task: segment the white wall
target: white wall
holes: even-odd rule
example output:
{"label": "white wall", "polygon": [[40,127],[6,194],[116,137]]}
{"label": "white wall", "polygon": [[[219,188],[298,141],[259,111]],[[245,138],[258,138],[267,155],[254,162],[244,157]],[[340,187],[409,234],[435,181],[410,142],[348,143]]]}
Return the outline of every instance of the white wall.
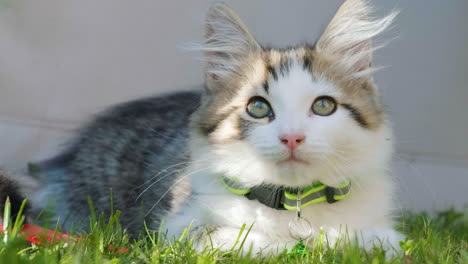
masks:
{"label": "white wall", "polygon": [[[181,47],[190,42],[201,40],[204,15],[212,1],[97,0],[0,0],[0,163],[9,168],[21,166],[27,161],[44,157],[56,152],[61,142],[90,115],[114,103],[151,94],[190,88],[202,82],[202,65],[199,54],[184,51]],[[373,0],[377,8],[376,15],[382,15],[394,8],[400,9],[401,13],[393,29],[380,38],[384,40],[396,38],[376,55],[376,64],[388,66],[375,76],[394,122],[397,138],[397,153],[394,168],[401,187],[402,206],[417,209],[442,208],[453,204],[460,207],[468,201],[468,50],[468,18],[464,15],[468,10],[468,0],[441,1],[437,0],[413,1]],[[340,4],[339,0],[290,1],[264,0],[260,1],[227,1],[241,16],[261,43],[277,46],[292,45],[299,42],[314,42]]]}

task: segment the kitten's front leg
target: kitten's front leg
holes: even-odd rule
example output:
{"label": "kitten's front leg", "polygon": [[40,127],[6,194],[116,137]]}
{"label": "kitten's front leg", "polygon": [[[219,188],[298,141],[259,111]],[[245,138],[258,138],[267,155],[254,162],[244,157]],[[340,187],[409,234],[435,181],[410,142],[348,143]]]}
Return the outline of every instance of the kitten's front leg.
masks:
{"label": "kitten's front leg", "polygon": [[357,232],[357,236],[358,240],[362,247],[369,251],[370,249],[371,251],[374,245],[378,247],[381,246],[386,251],[389,256],[395,255],[401,252],[401,249],[399,245],[399,241],[404,240],[404,235],[391,228],[372,228],[361,231]]}
{"label": "kitten's front leg", "polygon": [[404,236],[391,228],[371,228],[364,230],[348,230],[347,228],[339,227],[324,227],[319,234],[314,235],[315,240],[310,240],[311,244],[308,245],[312,247],[312,246],[322,242],[326,243],[333,248],[338,244],[339,247],[343,247],[345,243],[349,242],[352,243],[358,243],[359,246],[367,251],[372,251],[374,245],[378,247],[382,246],[382,248],[386,251],[388,256],[390,257],[400,253],[401,249],[399,245],[399,241],[403,240]]}
{"label": "kitten's front leg", "polygon": [[[240,229],[231,227],[221,227],[201,226],[195,229],[192,234],[194,238],[194,247],[199,252],[203,250],[207,247],[217,249],[219,248],[222,251],[237,250],[242,245],[242,252],[246,253],[251,250],[251,254],[257,254],[266,255],[272,253],[279,253],[286,249],[293,248],[296,242],[292,240],[284,241],[285,240],[279,241],[259,232],[252,230],[247,234],[248,226],[240,236]],[[242,244],[244,240],[246,241]]]}

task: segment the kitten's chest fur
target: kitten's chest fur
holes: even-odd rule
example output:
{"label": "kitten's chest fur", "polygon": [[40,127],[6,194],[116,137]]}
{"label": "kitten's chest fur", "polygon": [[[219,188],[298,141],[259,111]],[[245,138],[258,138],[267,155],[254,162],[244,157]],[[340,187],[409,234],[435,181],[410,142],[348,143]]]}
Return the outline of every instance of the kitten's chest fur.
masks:
{"label": "kitten's chest fur", "polygon": [[[297,216],[295,211],[272,209],[255,200],[250,200],[242,195],[236,195],[227,190],[220,180],[219,175],[206,171],[201,171],[199,167],[192,167],[187,169],[181,177],[190,177],[191,187],[191,195],[182,210],[166,216],[165,221],[170,233],[175,235],[180,234],[188,225],[207,225],[215,227],[220,226],[241,229],[243,225],[253,225],[253,231],[267,235],[273,242],[277,239],[284,241],[292,240],[290,232],[289,223]],[[310,205],[302,209],[302,215],[311,225],[313,238],[323,230],[332,235],[344,234],[345,229],[354,230],[364,230],[370,226],[379,227],[385,227],[391,224],[391,219],[388,218],[388,208],[391,204],[392,183],[383,170],[367,170],[367,173],[375,173],[374,181],[369,177],[364,177],[365,181],[355,180],[350,196],[343,200],[332,204],[325,202]]]}

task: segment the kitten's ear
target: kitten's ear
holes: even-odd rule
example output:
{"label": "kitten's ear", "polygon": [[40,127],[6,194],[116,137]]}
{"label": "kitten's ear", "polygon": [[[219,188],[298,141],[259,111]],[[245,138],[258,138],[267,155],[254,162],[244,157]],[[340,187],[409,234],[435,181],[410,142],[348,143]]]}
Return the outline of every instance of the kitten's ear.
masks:
{"label": "kitten's ear", "polygon": [[249,55],[261,49],[259,45],[241,20],[230,7],[223,3],[216,3],[210,9],[206,17],[205,32],[205,41],[202,47],[207,65],[208,78],[216,80],[235,74],[239,71],[242,64]]}
{"label": "kitten's ear", "polygon": [[339,60],[338,63],[346,67],[350,72],[350,74],[358,75],[365,72],[370,69],[372,62],[372,55],[373,49],[371,39],[375,36],[384,31],[391,23],[397,14],[397,12],[393,12],[381,19],[371,21],[368,17],[370,8],[366,0],[346,0],[339,9],[316,44],[317,51],[323,54],[333,56]]}

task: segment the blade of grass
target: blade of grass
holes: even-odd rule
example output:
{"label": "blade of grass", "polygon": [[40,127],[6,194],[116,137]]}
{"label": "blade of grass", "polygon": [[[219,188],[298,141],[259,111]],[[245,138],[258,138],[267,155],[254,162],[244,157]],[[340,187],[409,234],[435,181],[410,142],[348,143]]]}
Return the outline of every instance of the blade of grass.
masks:
{"label": "blade of grass", "polygon": [[12,231],[12,237],[16,237],[22,229],[23,228],[23,224],[25,220],[25,216],[23,214],[24,210],[26,206],[27,200],[23,200],[15,220]]}
{"label": "blade of grass", "polygon": [[4,233],[4,239],[3,237],[4,243],[7,243],[9,238],[10,230],[10,226],[11,218],[10,220],[11,214],[11,203],[9,197],[7,196],[4,207],[3,223]]}

